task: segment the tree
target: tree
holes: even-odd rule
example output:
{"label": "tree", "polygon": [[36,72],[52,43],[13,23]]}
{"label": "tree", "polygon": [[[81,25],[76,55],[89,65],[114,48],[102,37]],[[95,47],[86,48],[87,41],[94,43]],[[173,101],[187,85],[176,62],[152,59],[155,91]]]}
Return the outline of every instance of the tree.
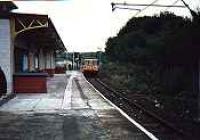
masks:
{"label": "tree", "polygon": [[[148,81],[152,81],[152,85],[154,82],[156,87],[158,82],[162,88],[166,90],[170,89],[169,93],[170,92],[179,92],[184,89],[180,87],[184,87],[187,89],[192,89],[192,83],[188,84],[185,80],[180,78],[181,74],[189,77],[190,77],[190,73],[185,73],[187,67],[191,67],[191,73],[193,70],[199,55],[199,45],[200,43],[198,37],[200,35],[199,24],[194,24],[194,21],[187,18],[180,17],[168,12],[164,12],[159,15],[157,15],[150,17],[147,16],[143,17],[134,17],[128,21],[126,25],[122,28],[116,36],[108,39],[106,43],[106,47],[105,51],[107,58],[112,61],[123,64],[129,64],[134,65],[141,69],[145,70],[142,77],[144,83]],[[154,77],[149,77],[150,74]],[[146,72],[149,75],[145,75]],[[155,79],[153,81],[149,79]]]}

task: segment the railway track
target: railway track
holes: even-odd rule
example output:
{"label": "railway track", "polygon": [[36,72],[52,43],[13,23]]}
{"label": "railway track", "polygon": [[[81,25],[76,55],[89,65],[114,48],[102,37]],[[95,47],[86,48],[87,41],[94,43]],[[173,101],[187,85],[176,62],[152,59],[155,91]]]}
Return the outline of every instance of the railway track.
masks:
{"label": "railway track", "polygon": [[100,80],[95,78],[87,78],[87,80],[97,88],[104,96],[110,100],[115,104],[122,109],[130,116],[141,124],[148,130],[151,132],[161,140],[183,140],[188,139],[189,135],[178,128],[174,126],[174,125],[163,119],[156,114],[150,110],[148,110],[143,106],[133,100],[131,100],[123,95],[123,93],[118,92],[120,91],[115,91],[115,90],[111,88]]}

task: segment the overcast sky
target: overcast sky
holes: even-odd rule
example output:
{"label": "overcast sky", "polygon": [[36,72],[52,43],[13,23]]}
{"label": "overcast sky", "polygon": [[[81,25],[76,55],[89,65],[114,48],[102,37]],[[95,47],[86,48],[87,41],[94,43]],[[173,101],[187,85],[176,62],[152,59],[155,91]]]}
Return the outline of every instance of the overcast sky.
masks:
{"label": "overcast sky", "polygon": [[[48,14],[52,20],[65,45],[69,52],[75,51],[86,52],[91,51],[104,50],[106,41],[108,37],[116,35],[116,34],[125,24],[136,12],[128,10],[117,10],[112,13],[110,2],[124,2],[124,0],[66,0],[64,1],[19,1],[15,1],[15,3],[19,9],[14,11],[20,12],[31,13]],[[150,7],[140,14],[138,16],[158,14],[161,11],[163,11],[167,8],[160,8]],[[189,10],[185,9],[170,8],[169,11],[175,12],[175,14],[185,16],[190,16]],[[200,5],[200,0],[185,0],[195,11]],[[126,0],[126,2],[135,3],[143,3],[148,4],[155,0]],[[175,0],[160,0],[156,3],[161,4],[172,4]],[[180,0],[177,4],[183,5]]]}

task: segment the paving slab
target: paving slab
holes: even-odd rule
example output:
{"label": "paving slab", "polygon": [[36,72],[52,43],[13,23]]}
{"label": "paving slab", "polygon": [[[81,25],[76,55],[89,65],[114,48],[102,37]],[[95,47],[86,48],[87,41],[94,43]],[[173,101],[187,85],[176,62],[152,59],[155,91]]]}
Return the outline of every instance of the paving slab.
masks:
{"label": "paving slab", "polygon": [[18,94],[17,97],[11,100],[0,108],[0,140],[3,139],[36,140],[146,140],[151,139],[139,129],[118,111],[115,107],[102,97],[100,93],[91,86],[86,80],[82,73],[76,71],[66,72],[66,75],[57,75],[48,79],[48,94]]}

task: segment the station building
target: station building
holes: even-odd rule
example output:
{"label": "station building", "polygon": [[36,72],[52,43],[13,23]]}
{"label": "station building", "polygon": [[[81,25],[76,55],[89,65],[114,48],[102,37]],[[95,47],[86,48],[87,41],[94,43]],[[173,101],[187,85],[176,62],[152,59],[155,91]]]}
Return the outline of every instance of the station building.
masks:
{"label": "station building", "polygon": [[53,24],[50,18],[46,15],[19,13],[17,13],[11,11],[18,8],[14,3],[9,1],[4,2],[0,2],[0,97],[4,94],[19,93],[23,93],[46,92],[46,80],[48,76],[52,76],[55,72],[55,55],[57,51],[67,51]]}

